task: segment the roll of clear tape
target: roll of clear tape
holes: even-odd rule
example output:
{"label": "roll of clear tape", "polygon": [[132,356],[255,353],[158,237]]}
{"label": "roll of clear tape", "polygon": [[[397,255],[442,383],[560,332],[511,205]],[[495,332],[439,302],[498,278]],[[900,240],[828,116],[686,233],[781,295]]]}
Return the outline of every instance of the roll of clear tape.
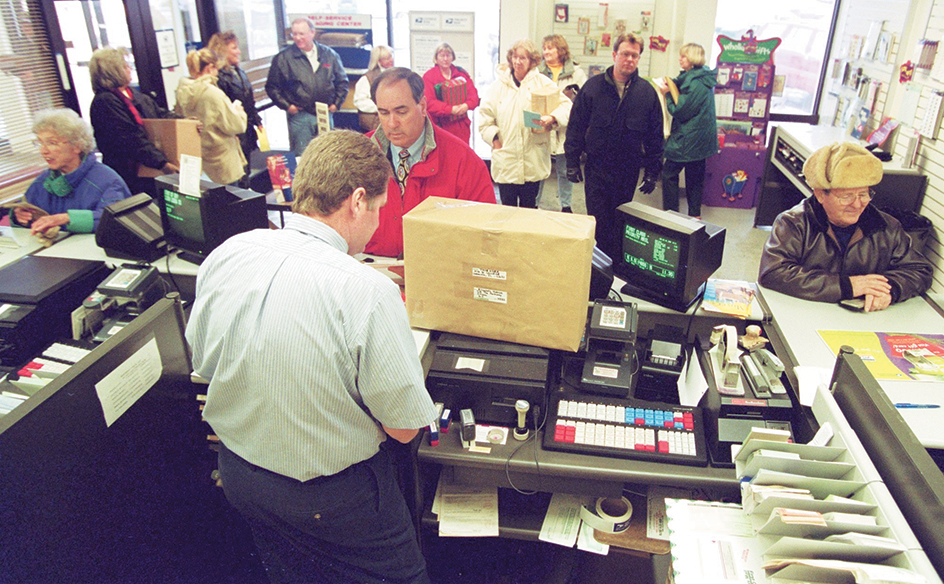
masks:
{"label": "roll of clear tape", "polygon": [[630,524],[632,513],[632,505],[626,497],[619,498],[599,498],[589,505],[581,506],[580,515],[581,519],[596,530],[607,533],[619,533],[626,530]]}

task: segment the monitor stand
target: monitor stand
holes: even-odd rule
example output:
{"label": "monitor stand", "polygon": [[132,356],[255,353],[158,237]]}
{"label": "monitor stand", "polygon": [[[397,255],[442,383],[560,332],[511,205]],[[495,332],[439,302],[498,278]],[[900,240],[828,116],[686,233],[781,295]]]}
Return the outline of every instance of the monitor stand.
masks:
{"label": "monitor stand", "polygon": [[699,289],[690,302],[684,303],[672,300],[661,295],[654,294],[648,290],[640,288],[628,283],[626,283],[620,290],[621,294],[626,295],[650,302],[670,309],[685,313],[703,296],[705,288],[704,283]]}

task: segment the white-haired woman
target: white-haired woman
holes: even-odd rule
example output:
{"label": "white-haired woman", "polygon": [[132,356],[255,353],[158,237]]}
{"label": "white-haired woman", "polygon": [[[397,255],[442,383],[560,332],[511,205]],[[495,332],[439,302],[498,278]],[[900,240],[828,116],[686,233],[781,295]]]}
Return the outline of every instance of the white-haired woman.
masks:
{"label": "white-haired woman", "polygon": [[33,211],[15,208],[12,218],[15,223],[30,228],[33,233],[43,233],[54,227],[60,227],[75,233],[90,233],[96,229],[104,207],[132,195],[121,177],[111,168],[97,161],[94,155],[95,143],[91,127],[71,109],[54,109],[38,112],[32,129],[36,137],[35,142],[48,167],[28,188],[25,195],[26,201],[46,211],[49,215],[34,217]]}
{"label": "white-haired woman", "polygon": [[[496,72],[496,81],[490,86],[488,95],[479,110],[480,120],[479,131],[486,143],[492,144],[491,174],[494,182],[498,185],[502,205],[535,208],[540,183],[551,174],[550,131],[559,126],[567,126],[572,103],[551,79],[539,73],[537,69],[541,56],[530,39],[522,39],[513,44],[507,53],[507,64],[499,65]],[[543,113],[535,122],[534,129],[525,126],[525,111],[532,111],[532,92],[557,92],[558,105],[551,111]]]}
{"label": "white-haired woman", "polygon": [[376,105],[371,98],[371,86],[378,75],[385,70],[394,66],[394,56],[390,47],[380,45],[372,49],[367,72],[359,78],[355,85],[353,103],[359,113],[359,125],[364,132],[371,132],[379,126],[379,118]]}
{"label": "white-haired woman", "polygon": [[[428,113],[432,121],[438,126],[458,137],[468,145],[471,137],[471,122],[467,113],[478,107],[480,100],[471,76],[464,69],[453,64],[456,57],[453,48],[447,43],[441,43],[434,52],[434,66],[423,74]],[[448,82],[463,79],[465,99],[462,103],[447,102],[441,91],[437,92],[436,87]]]}

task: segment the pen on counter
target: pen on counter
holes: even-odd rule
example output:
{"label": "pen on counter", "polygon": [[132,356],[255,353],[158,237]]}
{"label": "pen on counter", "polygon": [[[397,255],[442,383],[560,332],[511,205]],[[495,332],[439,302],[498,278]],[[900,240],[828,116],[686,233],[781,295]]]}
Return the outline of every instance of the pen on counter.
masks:
{"label": "pen on counter", "polygon": [[910,403],[894,403],[895,407],[901,409],[936,409],[942,407],[938,404],[932,404]]}

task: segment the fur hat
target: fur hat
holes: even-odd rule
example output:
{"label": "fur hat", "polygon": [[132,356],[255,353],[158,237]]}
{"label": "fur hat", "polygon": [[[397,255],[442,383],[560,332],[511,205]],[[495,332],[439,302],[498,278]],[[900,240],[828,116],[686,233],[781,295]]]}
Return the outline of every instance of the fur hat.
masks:
{"label": "fur hat", "polygon": [[879,159],[863,147],[851,142],[836,142],[831,145],[823,147],[812,154],[802,167],[805,178],[810,187],[814,189],[841,189],[874,186],[881,181],[883,174],[883,167]]}

